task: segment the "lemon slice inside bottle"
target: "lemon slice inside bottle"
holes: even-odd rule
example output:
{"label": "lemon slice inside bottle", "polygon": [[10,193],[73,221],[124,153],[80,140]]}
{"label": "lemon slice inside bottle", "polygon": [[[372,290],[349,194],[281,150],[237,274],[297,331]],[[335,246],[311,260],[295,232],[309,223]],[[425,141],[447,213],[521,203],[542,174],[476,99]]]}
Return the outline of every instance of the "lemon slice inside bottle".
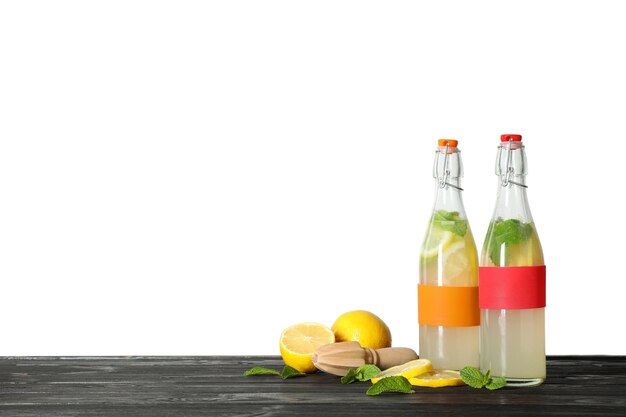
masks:
{"label": "lemon slice inside bottle", "polygon": [[448,244],[443,253],[442,265],[444,269],[443,273],[448,281],[453,282],[457,279],[464,278],[471,275],[472,271],[472,261],[468,255],[466,248],[465,241],[463,240],[459,240],[455,242]]}
{"label": "lemon slice inside bottle", "polygon": [[425,260],[429,260],[437,257],[441,250],[446,249],[451,243],[454,239],[454,233],[434,227],[432,227],[422,249],[421,257]]}
{"label": "lemon slice inside bottle", "polygon": [[427,372],[412,378],[408,378],[410,384],[414,386],[429,387],[436,388],[450,386],[458,386],[464,384],[458,371],[446,370],[435,370],[433,371]]}
{"label": "lemon slice inside bottle", "polygon": [[380,379],[391,376],[402,376],[408,379],[433,370],[431,361],[427,359],[417,359],[407,363],[386,369],[380,373],[374,378],[371,379],[372,384],[377,383]]}

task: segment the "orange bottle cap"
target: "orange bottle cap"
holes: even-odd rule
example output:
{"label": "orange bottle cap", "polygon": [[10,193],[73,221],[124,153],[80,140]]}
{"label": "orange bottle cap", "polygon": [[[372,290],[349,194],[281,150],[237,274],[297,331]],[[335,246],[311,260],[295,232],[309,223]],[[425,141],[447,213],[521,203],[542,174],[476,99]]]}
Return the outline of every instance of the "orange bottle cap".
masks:
{"label": "orange bottle cap", "polygon": [[457,147],[458,143],[458,140],[448,139],[439,139],[438,142],[438,146],[444,147],[447,145],[450,147]]}
{"label": "orange bottle cap", "polygon": [[501,135],[501,141],[503,142],[507,142],[510,140],[512,140],[514,142],[521,142],[522,140],[522,135],[516,134],[505,134]]}

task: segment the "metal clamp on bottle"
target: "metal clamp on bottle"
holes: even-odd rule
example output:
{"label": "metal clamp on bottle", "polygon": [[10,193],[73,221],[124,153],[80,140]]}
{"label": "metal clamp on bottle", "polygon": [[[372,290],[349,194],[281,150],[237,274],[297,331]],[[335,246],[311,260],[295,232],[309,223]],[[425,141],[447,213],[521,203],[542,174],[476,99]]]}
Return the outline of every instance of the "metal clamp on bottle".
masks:
{"label": "metal clamp on bottle", "polygon": [[[508,137],[508,145],[506,168],[507,169],[503,172],[500,170],[501,187],[507,187],[510,183],[524,188],[528,188],[528,186],[522,183],[512,180],[515,176],[515,172],[512,163],[512,154],[514,147],[514,142],[521,142],[521,135],[507,135]],[[503,148],[505,149],[501,143],[500,148],[500,155]],[[503,138],[505,142],[507,138]],[[521,148],[521,145],[517,145],[517,146]]]}
{"label": "metal clamp on bottle", "polygon": [[[443,139],[439,141],[439,148],[445,146],[444,163],[442,172],[444,177],[439,177],[439,170],[438,168],[439,158],[436,158],[435,173],[439,183],[439,187],[443,189],[447,186],[452,187],[460,191],[464,191],[462,188],[449,182],[450,173],[449,166],[449,155],[454,152],[456,152],[456,146],[459,142],[455,140],[451,140]],[[436,153],[441,153],[441,150],[437,150]],[[452,145],[453,150],[449,149],[452,147],[449,145]]]}

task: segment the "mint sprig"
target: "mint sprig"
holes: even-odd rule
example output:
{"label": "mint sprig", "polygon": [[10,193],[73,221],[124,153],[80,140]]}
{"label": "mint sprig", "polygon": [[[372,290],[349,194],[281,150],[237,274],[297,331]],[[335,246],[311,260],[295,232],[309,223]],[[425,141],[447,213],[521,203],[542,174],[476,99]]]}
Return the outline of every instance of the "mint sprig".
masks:
{"label": "mint sprig", "polygon": [[302,376],[306,376],[306,374],[301,372],[294,368],[287,365],[285,365],[282,372],[272,369],[261,367],[254,367],[248,370],[243,373],[244,376],[267,375],[280,376],[284,380],[289,378]]}
{"label": "mint sprig", "polygon": [[382,370],[375,365],[370,364],[366,364],[356,369],[356,378],[360,381],[368,381],[377,376]]}
{"label": "mint sprig", "polygon": [[343,376],[340,380],[342,384],[350,384],[356,381],[356,369],[352,368],[350,369],[349,369],[345,376]]}
{"label": "mint sprig", "polygon": [[497,378],[492,378],[490,382],[484,386],[488,389],[490,390],[494,390],[499,389],[507,385],[506,379],[502,377],[495,377]]}
{"label": "mint sprig", "polygon": [[260,367],[254,367],[242,373],[244,376],[265,375],[281,375],[278,371],[271,369]]}
{"label": "mint sprig", "polygon": [[377,366],[370,364],[365,364],[355,369],[353,368],[348,370],[347,374],[341,378],[341,384],[350,384],[356,381],[368,381],[378,375],[381,371]]}
{"label": "mint sprig", "polygon": [[306,374],[301,372],[294,368],[287,365],[286,364],[282,371],[281,376],[283,380],[285,380],[289,378],[302,376],[306,376]]}
{"label": "mint sprig", "polygon": [[381,379],[371,386],[366,392],[367,395],[374,396],[386,392],[411,393],[415,392],[412,388],[412,386],[406,378],[402,376],[389,376]]}
{"label": "mint sprig", "polygon": [[483,381],[483,385],[486,386],[491,380],[491,372],[489,369],[485,375],[484,374]]}
{"label": "mint sprig", "polygon": [[486,385],[484,378],[485,377],[482,373],[478,368],[468,367],[464,367],[460,372],[461,377],[464,382],[471,387],[476,388],[481,388]]}
{"label": "mint sprig", "polygon": [[486,388],[490,390],[495,390],[506,386],[506,379],[502,377],[491,378],[491,373],[490,369],[485,375],[478,368],[472,367],[465,367],[459,371],[463,381],[470,386],[477,389]]}

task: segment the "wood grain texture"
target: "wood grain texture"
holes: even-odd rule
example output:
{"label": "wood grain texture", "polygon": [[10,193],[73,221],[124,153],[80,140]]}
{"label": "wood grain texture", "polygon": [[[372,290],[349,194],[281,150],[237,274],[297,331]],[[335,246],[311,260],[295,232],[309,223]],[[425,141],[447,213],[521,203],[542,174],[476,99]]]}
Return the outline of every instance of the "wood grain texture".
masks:
{"label": "wood grain texture", "polygon": [[0,357],[0,416],[14,417],[81,416],[375,416],[461,415],[466,416],[531,416],[538,415],[561,416],[626,416],[626,357],[548,357],[548,381],[541,386],[532,388],[506,388],[498,391],[476,390],[466,386],[437,389],[415,387],[416,394],[384,394],[377,397],[367,397],[364,393],[370,384],[363,383],[340,385],[338,377],[321,373],[284,381],[274,376],[243,377],[243,372],[253,366],[262,366],[280,370],[283,365],[279,357],[246,356],[242,357],[213,356],[207,357]]}

